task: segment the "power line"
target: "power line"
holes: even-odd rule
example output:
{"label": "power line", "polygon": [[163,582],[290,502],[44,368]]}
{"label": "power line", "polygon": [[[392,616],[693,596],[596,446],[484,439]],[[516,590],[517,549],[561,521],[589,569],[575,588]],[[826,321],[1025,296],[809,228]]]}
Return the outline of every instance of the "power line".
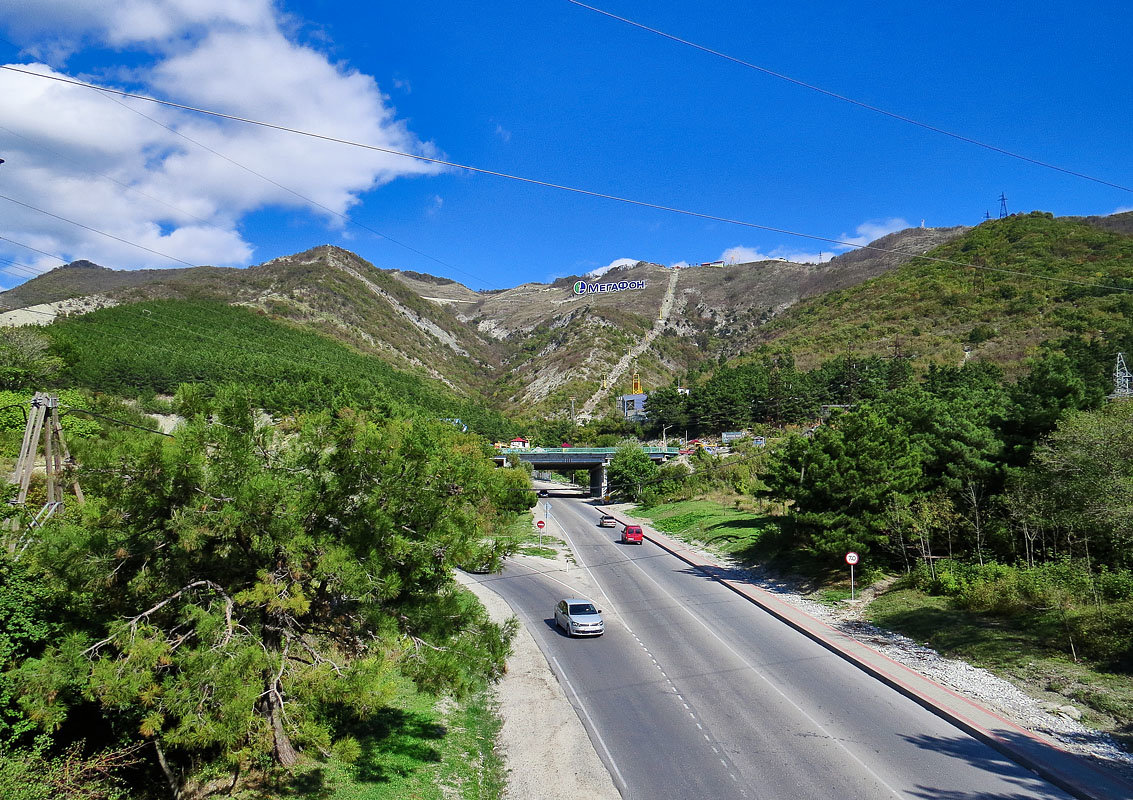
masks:
{"label": "power line", "polygon": [[50,253],[32,246],[1,235],[0,234],[0,239],[40,254],[55,258],[63,263],[67,263],[66,259],[56,254]]}
{"label": "power line", "polygon": [[0,130],[23,140],[33,146],[57,158],[68,161],[83,170],[88,171],[100,178],[111,182],[128,191],[138,195],[172,210],[183,216],[188,217],[210,227],[223,230],[209,221],[190,212],[147,193],[128,183],[120,180],[108,174],[89,169],[85,164],[53,148],[48,147],[4,126],[0,126]]}
{"label": "power line", "polygon": [[172,434],[121,420],[86,409],[64,405],[71,412],[80,412],[96,418],[115,423],[124,426],[152,433],[170,438],[175,438]]}
{"label": "power line", "polygon": [[223,119],[372,151],[384,153],[514,181],[635,206],[816,241],[826,242],[853,249],[859,249],[917,258],[948,265],[1069,284],[1120,291],[1133,291],[1131,289],[1069,279],[1042,276],[1022,271],[990,267],[938,257],[912,254],[907,252],[869,244],[865,245],[717,215],[649,202],[474,166],[331,136],[159,99],[125,91],[95,86],[84,82],[58,76],[46,75],[1,64],[0,69],[104,92]]}
{"label": "power line", "polygon": [[853,98],[798,79],[652,27],[636,21],[576,0],[566,0],[566,2],[672,41],[795,85],[890,118],[1025,162],[1127,192],[1133,192],[1132,188],[1034,158],[945,129],[918,120]]}
{"label": "power line", "polygon": [[138,110],[106,94],[106,98],[177,136],[292,195],[307,203],[341,219],[347,223],[367,231],[398,246],[417,254],[451,270],[475,279],[488,286],[490,282],[482,277],[466,271],[377,230],[292,189],[232,158]]}
{"label": "power line", "polygon": [[119,242],[148,252],[155,255],[192,267],[199,266],[178,257],[169,255],[140,244],[133,242],[73,220],[69,219],[8,196],[0,194],[0,198],[34,211]]}

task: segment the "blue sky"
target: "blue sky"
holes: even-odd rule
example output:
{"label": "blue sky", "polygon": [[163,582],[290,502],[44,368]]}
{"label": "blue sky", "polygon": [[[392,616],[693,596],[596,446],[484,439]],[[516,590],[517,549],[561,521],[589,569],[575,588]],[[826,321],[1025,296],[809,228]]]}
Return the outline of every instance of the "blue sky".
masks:
{"label": "blue sky", "polygon": [[[413,3],[239,0],[0,0],[0,63],[490,169],[764,225],[862,243],[903,225],[976,224],[1005,192],[1010,210],[1099,215],[1133,207],[1133,193],[1044,169],[857,108],[631,27],[562,0],[471,3],[425,0]],[[0,193],[27,205],[0,199],[0,285],[7,287],[60,262],[44,253],[129,269],[195,263],[245,266],[328,242],[353,250],[380,267],[417,270],[454,278],[475,288],[495,288],[595,270],[625,257],[667,264],[770,255],[802,260],[825,258],[845,247],[585,197],[216,120],[0,70]],[[1094,2],[1085,12],[1062,4],[766,4],[609,0],[594,5],[804,81],[981,141],[1126,186],[1133,186],[1133,66],[1126,39],[1133,17],[1128,4]],[[114,240],[27,208],[29,205],[113,235]]]}

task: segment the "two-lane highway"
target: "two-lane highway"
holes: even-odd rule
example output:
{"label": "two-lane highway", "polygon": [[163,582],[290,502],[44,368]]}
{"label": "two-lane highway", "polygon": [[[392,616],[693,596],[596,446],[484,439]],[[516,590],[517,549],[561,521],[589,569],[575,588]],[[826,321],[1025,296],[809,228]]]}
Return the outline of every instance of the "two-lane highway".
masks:
{"label": "two-lane highway", "polygon": [[[615,529],[597,527],[598,511],[582,499],[556,497],[548,530],[567,539],[578,561],[578,568],[555,571],[531,559],[513,559],[500,576],[485,576],[484,583],[506,599],[532,633],[556,671],[622,793],[627,798],[907,798],[1064,798],[1068,795],[900,695],[653,544],[620,545]],[[553,625],[553,604],[567,596],[591,597],[605,613],[607,634],[597,639],[570,639]]]}

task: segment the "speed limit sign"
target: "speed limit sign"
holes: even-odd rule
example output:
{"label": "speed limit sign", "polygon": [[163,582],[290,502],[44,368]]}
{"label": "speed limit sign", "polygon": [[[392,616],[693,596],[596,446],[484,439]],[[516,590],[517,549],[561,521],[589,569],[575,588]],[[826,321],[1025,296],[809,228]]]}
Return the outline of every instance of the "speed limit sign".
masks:
{"label": "speed limit sign", "polygon": [[846,563],[852,566],[857,564],[859,560],[859,556],[856,552],[850,551],[845,555],[845,559]]}

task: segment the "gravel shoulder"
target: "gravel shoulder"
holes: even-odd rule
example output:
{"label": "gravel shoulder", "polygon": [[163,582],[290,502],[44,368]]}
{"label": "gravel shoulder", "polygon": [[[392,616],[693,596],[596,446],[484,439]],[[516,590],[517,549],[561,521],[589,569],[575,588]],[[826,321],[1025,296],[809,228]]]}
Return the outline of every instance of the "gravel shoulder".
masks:
{"label": "gravel shoulder", "polygon": [[[521,625],[513,643],[513,652],[507,663],[507,671],[496,688],[502,722],[499,746],[508,769],[506,800],[619,800],[620,796],[608,772],[598,756],[577,714],[532,635]],[[505,600],[472,576],[457,572],[457,579],[479,598],[494,621],[501,622],[513,616],[513,611]]]}

